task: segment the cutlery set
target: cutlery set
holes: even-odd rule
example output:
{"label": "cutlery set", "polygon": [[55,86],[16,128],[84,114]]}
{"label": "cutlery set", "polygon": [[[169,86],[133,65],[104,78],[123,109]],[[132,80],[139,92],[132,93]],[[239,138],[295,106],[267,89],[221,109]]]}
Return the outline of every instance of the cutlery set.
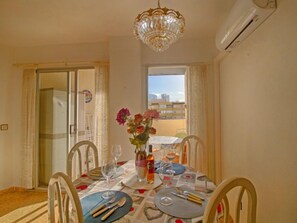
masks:
{"label": "cutlery set", "polygon": [[196,194],[188,192],[189,191],[182,191],[180,188],[176,188],[176,191],[178,192],[172,192],[170,193],[178,197],[188,200],[197,204],[202,205],[202,203],[204,200],[204,198]]}
{"label": "cutlery set", "polygon": [[[100,205],[92,211],[89,213],[94,217],[96,217],[109,210],[111,210],[101,218],[102,221],[106,220],[109,216],[113,214],[117,209],[125,205],[126,201],[126,197],[122,197],[122,198],[116,201],[115,200],[115,199],[109,201],[104,204]],[[113,202],[114,201],[116,202]]]}

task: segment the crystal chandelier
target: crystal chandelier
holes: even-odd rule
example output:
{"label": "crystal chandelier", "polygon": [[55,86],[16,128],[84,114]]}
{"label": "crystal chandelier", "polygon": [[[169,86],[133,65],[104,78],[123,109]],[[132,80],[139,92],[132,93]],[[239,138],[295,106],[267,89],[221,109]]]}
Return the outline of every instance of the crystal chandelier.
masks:
{"label": "crystal chandelier", "polygon": [[164,51],[169,48],[169,46],[179,39],[179,38],[183,36],[185,25],[185,20],[182,14],[172,9],[162,8],[160,6],[160,0],[158,0],[158,8],[148,10],[143,12],[136,17],[134,24],[134,33],[137,39],[141,40],[156,52],[160,52]]}

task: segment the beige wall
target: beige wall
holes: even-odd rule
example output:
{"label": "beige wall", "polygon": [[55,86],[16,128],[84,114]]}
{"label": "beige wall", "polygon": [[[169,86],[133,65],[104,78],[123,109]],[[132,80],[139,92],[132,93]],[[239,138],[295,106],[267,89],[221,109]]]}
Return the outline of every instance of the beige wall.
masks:
{"label": "beige wall", "polygon": [[[20,159],[21,155],[18,149],[21,145],[20,141],[21,135],[20,123],[21,119],[20,115],[21,103],[21,77],[17,73],[13,73],[11,49],[0,46],[0,75],[1,79],[0,84],[0,101],[1,105],[0,112],[0,124],[8,124],[8,131],[0,131],[0,190],[9,187],[13,185],[13,182],[19,183],[19,176],[12,173],[15,172],[20,172]],[[13,159],[16,155],[17,159]]]}
{"label": "beige wall", "polygon": [[110,74],[109,91],[110,103],[109,102],[110,139],[109,137],[110,145],[115,144],[121,144],[123,151],[120,160],[128,160],[134,157],[134,146],[130,144],[126,130],[126,126],[119,126],[115,120],[117,112],[122,108],[128,108],[132,114],[138,113],[143,111],[144,85],[143,86],[144,74],[141,65],[141,48],[140,43],[131,38],[127,37],[128,38],[113,38],[110,44]]}
{"label": "beige wall", "polygon": [[276,12],[233,52],[226,56],[221,63],[220,77],[221,81],[221,114],[222,146],[222,173],[224,178],[234,175],[245,176],[252,180],[256,187],[258,195],[258,204],[257,223],[271,223],[276,222],[295,223],[297,218],[297,177],[296,173],[297,167],[297,58],[297,31],[296,27],[297,17],[296,11],[297,7],[297,0],[279,0]]}
{"label": "beige wall", "polygon": [[210,38],[206,39],[198,38],[200,39],[190,39],[182,38],[175,43],[167,50],[161,53],[155,52],[145,45],[142,49],[142,64],[147,65],[173,64],[182,65],[191,63],[204,62],[208,62],[212,61],[213,57],[218,53],[218,51],[214,44],[215,40]]}
{"label": "beige wall", "polygon": [[41,63],[62,62],[74,62],[81,61],[79,62],[85,61],[87,62],[97,60],[106,61],[109,59],[109,55],[108,48],[109,46],[107,42],[102,42],[98,43],[73,44],[57,45],[51,45],[31,47],[19,47],[13,49],[13,58],[14,62],[19,63]]}

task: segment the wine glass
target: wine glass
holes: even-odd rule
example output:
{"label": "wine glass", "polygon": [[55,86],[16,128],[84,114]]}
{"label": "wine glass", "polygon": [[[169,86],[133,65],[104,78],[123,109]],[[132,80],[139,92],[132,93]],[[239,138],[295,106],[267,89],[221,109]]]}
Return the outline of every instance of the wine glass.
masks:
{"label": "wine glass", "polygon": [[[161,179],[163,184],[166,189],[170,187],[172,182],[172,180],[174,176],[175,171],[171,168],[173,167],[171,166],[166,165],[166,163],[162,163],[160,164],[159,173],[160,179]],[[173,202],[172,198],[171,198],[165,194],[165,196],[162,196],[160,200],[160,204],[165,205],[163,206],[168,206],[172,204]]]}
{"label": "wine glass", "polygon": [[172,161],[175,159],[176,155],[176,149],[172,147],[171,147],[167,150],[166,157],[169,161],[169,162],[172,167]]}
{"label": "wine glass", "polygon": [[116,162],[116,165],[117,167],[118,159],[121,155],[122,151],[121,145],[116,144],[114,145],[113,145],[111,149],[111,153],[113,156]]}
{"label": "wine glass", "polygon": [[[110,179],[115,173],[116,164],[114,159],[108,159],[104,161],[103,160],[103,164],[101,168],[101,171],[104,177],[106,178],[107,186],[109,189],[109,185]],[[115,194],[113,191],[107,191],[103,193],[102,196],[105,199],[109,199],[116,195]]]}

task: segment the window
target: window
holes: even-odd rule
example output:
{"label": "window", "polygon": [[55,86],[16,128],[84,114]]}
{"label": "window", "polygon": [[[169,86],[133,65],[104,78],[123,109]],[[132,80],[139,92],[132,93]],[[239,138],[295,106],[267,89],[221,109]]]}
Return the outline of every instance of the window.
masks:
{"label": "window", "polygon": [[148,108],[153,109],[157,109],[160,113],[160,119],[185,119],[185,67],[150,67],[148,75]]}

